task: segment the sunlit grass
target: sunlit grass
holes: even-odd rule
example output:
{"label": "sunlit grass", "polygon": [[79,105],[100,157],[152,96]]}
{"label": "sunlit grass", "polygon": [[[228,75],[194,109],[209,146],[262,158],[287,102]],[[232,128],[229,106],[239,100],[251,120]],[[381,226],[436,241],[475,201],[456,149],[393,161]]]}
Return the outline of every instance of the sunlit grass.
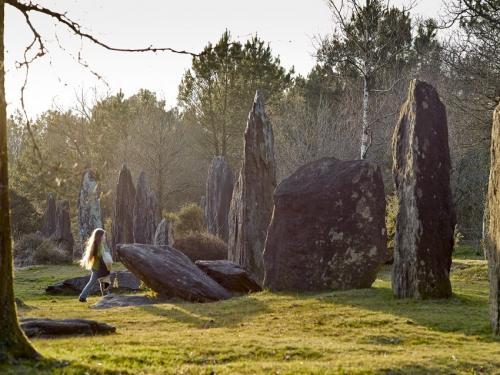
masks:
{"label": "sunlit grass", "polygon": [[[40,364],[26,363],[2,371],[34,373],[113,373],[136,374],[148,373],[211,374],[258,373],[413,374],[444,373],[449,374],[500,373],[500,340],[491,336],[488,317],[486,263],[482,260],[455,260],[452,276],[454,295],[450,300],[399,300],[392,297],[389,266],[383,269],[372,289],[314,294],[292,294],[264,292],[211,304],[194,304],[178,301],[150,306],[94,310],[70,297],[46,296],[43,290],[48,283],[83,273],[75,267],[42,266],[18,271],[16,277],[16,293],[35,310],[19,312],[23,316],[61,318],[78,317],[95,319],[117,326],[117,333],[109,336],[34,339],[34,345],[48,359]],[[89,297],[90,304],[97,302],[98,297]]]}

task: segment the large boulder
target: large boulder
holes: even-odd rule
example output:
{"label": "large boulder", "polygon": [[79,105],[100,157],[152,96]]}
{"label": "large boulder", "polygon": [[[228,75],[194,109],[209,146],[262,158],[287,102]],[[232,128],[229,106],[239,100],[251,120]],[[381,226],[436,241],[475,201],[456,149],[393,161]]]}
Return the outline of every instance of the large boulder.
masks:
{"label": "large boulder", "polygon": [[305,165],[280,183],[275,192],[273,217],[269,227],[264,256],[264,261],[266,270],[264,286],[274,290],[315,291],[338,289],[367,288],[371,286],[375,279],[378,271],[388,257],[385,229],[385,202],[384,187],[380,169],[374,164],[363,160],[343,161],[332,158],[325,158]]}
{"label": "large boulder", "polygon": [[264,275],[263,252],[268,226],[271,219],[273,204],[273,192],[276,186],[276,169],[274,155],[274,140],[272,126],[265,112],[261,94],[257,91],[248,119],[244,137],[244,150],[242,167],[233,192],[229,216],[229,222],[228,259],[238,264],[256,276],[258,280],[262,281]]}
{"label": "large boulder", "polygon": [[59,246],[61,248],[68,254],[68,258],[71,259],[73,253],[74,241],[73,235],[71,230],[71,226],[70,209],[69,201],[65,200],[57,201],[56,208],[56,228],[52,238]]}
{"label": "large boulder", "polygon": [[100,190],[94,173],[90,170],[86,170],[83,174],[80,190],[77,203],[78,211],[78,222],[81,241],[81,247],[75,246],[74,251],[73,258],[77,259],[81,258],[86,241],[90,236],[94,229],[103,227],[100,202]]}
{"label": "large boulder", "polygon": [[203,260],[195,261],[195,264],[214,280],[225,288],[225,289],[235,293],[246,293],[257,292],[262,290],[261,286],[253,276],[236,264],[227,260],[215,260],[211,261]]}
{"label": "large boulder", "polygon": [[111,244],[114,259],[117,259],[116,252],[116,244],[121,243],[130,243],[134,242],[133,227],[133,219],[134,205],[136,193],[130,170],[129,170],[125,164],[121,168],[117,183],[113,214]]}
{"label": "large boulder", "polygon": [[44,318],[23,318],[20,322],[20,326],[28,337],[49,337],[75,335],[82,336],[93,336],[99,334],[108,334],[116,332],[116,328],[105,323],[101,323],[96,321],[83,319],[64,319],[56,320]]}
{"label": "large boulder", "polygon": [[56,199],[54,193],[48,193],[47,197],[45,210],[42,219],[42,227],[41,232],[43,236],[48,238],[53,235],[56,229]]}
{"label": "large boulder", "polygon": [[156,199],[154,193],[152,192],[148,183],[144,172],[141,172],[138,180],[133,211],[133,234],[135,243],[149,244],[153,244],[156,228],[156,214],[157,216]]}
{"label": "large boulder", "polygon": [[[46,294],[57,295],[79,295],[89,280],[90,275],[67,279],[62,281],[48,286],[45,290]],[[130,271],[117,271],[111,273],[110,276],[112,284],[112,288],[113,292],[135,292],[141,290],[141,281],[134,276]],[[100,288],[97,282],[90,290],[90,295],[100,295]]]}
{"label": "large boulder", "polygon": [[226,299],[230,297],[230,293],[209,277],[202,271],[186,256],[179,251],[168,246],[157,246],[141,244],[122,244],[117,246],[119,256],[124,265],[148,286],[161,296],[166,297],[175,297],[194,302],[208,302]]}
{"label": "large boulder", "polygon": [[153,244],[158,246],[172,246],[174,241],[173,232],[173,227],[172,223],[167,220],[168,219],[163,218],[158,225],[155,232],[154,240]]}
{"label": "large boulder", "polygon": [[228,217],[232,196],[234,184],[234,175],[226,159],[222,156],[215,156],[209,167],[206,185],[206,198],[204,211],[205,215],[206,224],[208,232],[219,237],[227,243],[229,234],[228,223]]}
{"label": "large boulder", "polygon": [[416,80],[410,82],[407,101],[403,104],[393,139],[393,173],[399,204],[396,226],[392,283],[394,295],[400,298],[443,298],[450,297],[452,292],[449,276],[454,239],[453,234],[456,221],[450,185],[451,166],[448,139],[448,132],[445,108],[436,91],[430,84]]}
{"label": "large boulder", "polygon": [[489,274],[490,290],[490,313],[491,325],[494,333],[500,335],[500,105],[498,105],[493,116],[493,123],[491,139],[491,166],[489,180],[488,196],[489,216],[489,222],[487,246],[486,245],[487,253]]}

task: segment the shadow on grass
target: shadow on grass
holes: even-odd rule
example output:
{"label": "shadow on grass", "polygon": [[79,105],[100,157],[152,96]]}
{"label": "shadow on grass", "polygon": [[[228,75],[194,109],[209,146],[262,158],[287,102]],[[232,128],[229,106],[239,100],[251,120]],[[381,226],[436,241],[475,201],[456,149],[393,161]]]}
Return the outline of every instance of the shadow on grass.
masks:
{"label": "shadow on grass", "polygon": [[5,375],[24,374],[28,375],[29,374],[43,375],[48,374],[101,374],[105,375],[124,374],[130,374],[127,372],[102,369],[75,362],[63,361],[48,358],[44,358],[38,361],[28,360],[21,360],[9,365],[0,365],[0,374]]}
{"label": "shadow on grass", "polygon": [[461,333],[466,335],[475,336],[486,342],[500,342],[500,338],[492,336],[489,322],[488,305],[487,298],[470,292],[459,290],[449,299],[420,300],[414,299],[399,299],[394,297],[389,287],[374,287],[376,288],[345,291],[338,291],[322,295],[319,299],[323,302],[338,304],[394,315],[406,318],[408,324],[414,324],[424,326],[436,331]]}
{"label": "shadow on grass", "polygon": [[251,296],[241,296],[229,299],[229,300],[211,303],[191,303],[182,301],[171,301],[169,306],[161,305],[150,305],[138,307],[143,311],[153,315],[164,317],[199,328],[231,327],[246,321],[252,316],[268,312],[269,310],[264,302]]}

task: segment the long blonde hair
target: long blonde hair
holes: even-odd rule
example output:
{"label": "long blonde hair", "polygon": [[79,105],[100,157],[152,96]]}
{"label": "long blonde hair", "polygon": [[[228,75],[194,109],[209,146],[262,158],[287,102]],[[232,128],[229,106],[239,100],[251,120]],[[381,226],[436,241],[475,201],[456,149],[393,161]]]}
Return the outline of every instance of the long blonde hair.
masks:
{"label": "long blonde hair", "polygon": [[85,250],[82,258],[80,261],[81,266],[88,270],[92,269],[94,263],[98,253],[99,247],[101,243],[104,236],[105,232],[102,228],[96,228],[86,242],[85,246]]}

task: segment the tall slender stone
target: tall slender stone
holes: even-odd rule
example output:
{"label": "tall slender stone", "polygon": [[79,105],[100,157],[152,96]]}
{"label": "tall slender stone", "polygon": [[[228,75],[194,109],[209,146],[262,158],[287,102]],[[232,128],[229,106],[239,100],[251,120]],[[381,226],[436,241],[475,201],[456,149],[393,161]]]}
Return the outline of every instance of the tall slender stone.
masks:
{"label": "tall slender stone", "polygon": [[263,253],[268,226],[271,218],[273,206],[273,192],[276,186],[274,150],[274,140],[272,126],[266,114],[261,94],[257,91],[248,119],[244,137],[244,151],[242,167],[237,181],[234,187],[229,216],[229,223],[228,258],[256,276],[258,280],[262,281],[264,276]]}
{"label": "tall slender stone", "polygon": [[173,225],[167,219],[163,218],[158,225],[155,232],[154,241],[153,245],[158,246],[173,246],[174,241],[173,232]]}
{"label": "tall slender stone", "polygon": [[206,205],[205,209],[206,223],[208,232],[217,236],[227,242],[229,233],[228,224],[228,217],[232,196],[234,184],[234,175],[226,159],[222,156],[215,156],[209,168],[206,186]]}
{"label": "tall slender stone", "polygon": [[156,199],[154,194],[151,190],[146,178],[145,172],[141,172],[137,185],[133,213],[133,228],[134,242],[144,244],[153,244],[156,228],[156,217],[157,213],[156,204]]}
{"label": "tall slender stone", "polygon": [[90,170],[86,170],[83,174],[82,178],[81,187],[78,199],[78,223],[82,247],[75,247],[73,256],[76,260],[81,257],[85,245],[85,241],[89,238],[94,229],[103,227],[100,202],[100,190],[94,173]]}
{"label": "tall slender stone", "polygon": [[49,193],[47,196],[46,205],[42,221],[42,227],[41,232],[43,236],[48,237],[52,236],[54,234],[56,227],[56,199],[54,193]]}
{"label": "tall slender stone", "polygon": [[56,227],[55,232],[52,238],[63,249],[67,252],[69,258],[71,259],[73,253],[74,241],[73,235],[71,229],[70,205],[68,200],[61,200],[56,202]]}
{"label": "tall slender stone", "polygon": [[489,225],[487,233],[488,238],[486,247],[487,251],[488,264],[490,288],[490,318],[493,331],[496,335],[500,335],[500,103],[494,112],[491,140],[491,166],[489,180],[488,196],[489,218]]}
{"label": "tall slender stone", "polygon": [[407,101],[403,105],[393,138],[393,172],[399,203],[399,210],[396,223],[394,258],[392,285],[395,296],[402,298],[412,297],[417,298],[445,298],[451,296],[451,284],[449,278],[453,245],[453,234],[456,221],[450,185],[451,166],[448,141],[448,132],[445,108],[436,91],[431,85],[414,79],[410,84]]}
{"label": "tall slender stone", "polygon": [[133,226],[133,215],[136,191],[133,183],[131,173],[125,164],[123,164],[118,179],[116,190],[116,195],[114,205],[112,227],[112,238],[111,236],[112,250],[114,259],[117,259],[116,245],[119,243],[134,243]]}

